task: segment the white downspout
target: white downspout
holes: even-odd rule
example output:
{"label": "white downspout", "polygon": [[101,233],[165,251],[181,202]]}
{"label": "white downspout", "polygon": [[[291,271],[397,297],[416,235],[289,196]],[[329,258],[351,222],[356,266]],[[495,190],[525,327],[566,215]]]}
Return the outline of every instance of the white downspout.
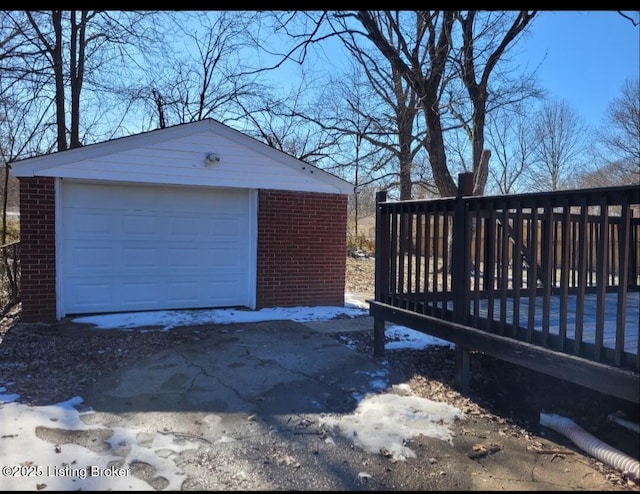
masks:
{"label": "white downspout", "polygon": [[634,480],[640,479],[640,461],[633,458],[594,437],[570,419],[554,414],[548,414],[540,413],[540,424],[550,428],[564,435],[570,439],[583,450],[592,456],[617,469]]}

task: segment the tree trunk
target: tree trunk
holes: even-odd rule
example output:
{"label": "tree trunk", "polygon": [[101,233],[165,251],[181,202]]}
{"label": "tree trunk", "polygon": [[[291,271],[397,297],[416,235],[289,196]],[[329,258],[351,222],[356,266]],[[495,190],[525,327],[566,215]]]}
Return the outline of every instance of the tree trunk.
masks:
{"label": "tree trunk", "polygon": [[457,187],[450,173],[447,165],[446,154],[440,117],[433,108],[437,108],[438,102],[434,100],[429,103],[424,105],[424,111],[429,138],[427,140],[426,147],[429,155],[429,159],[433,174],[433,177],[441,197],[455,197],[457,194]]}
{"label": "tree trunk", "polygon": [[80,97],[82,89],[84,72],[85,46],[86,43],[85,38],[87,15],[86,11],[82,11],[80,23],[78,24],[75,17],[76,13],[72,10],[71,15],[71,41],[70,60],[71,120],[70,143],[70,148],[76,148],[82,145],[79,137],[80,103]]}
{"label": "tree trunk", "polygon": [[55,76],[55,95],[56,113],[57,135],[57,143],[58,151],[67,150],[66,131],[65,101],[63,62],[62,47],[63,47],[62,24],[62,11],[52,11],[52,18],[55,34],[55,44],[51,53],[53,60],[53,68]]}
{"label": "tree trunk", "polygon": [[473,196],[479,196],[484,195],[484,193],[488,177],[488,165],[491,154],[491,151],[487,149],[484,149],[481,155],[480,160],[477,167],[474,171],[473,182]]}

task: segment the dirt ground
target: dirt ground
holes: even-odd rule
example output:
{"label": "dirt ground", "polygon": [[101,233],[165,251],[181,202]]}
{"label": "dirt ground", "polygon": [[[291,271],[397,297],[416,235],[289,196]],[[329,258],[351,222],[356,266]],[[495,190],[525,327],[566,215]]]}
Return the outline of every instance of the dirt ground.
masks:
{"label": "dirt ground", "polygon": [[[511,437],[518,437],[525,442],[535,441],[534,437],[548,438],[571,451],[571,457],[600,466],[597,462],[562,434],[540,425],[540,413],[556,414],[572,420],[595,438],[635,459],[640,459],[640,439],[638,434],[608,420],[609,415],[614,413],[636,424],[640,423],[640,407],[635,404],[607,395],[478,353],[471,354],[471,379],[469,393],[462,397],[453,387],[454,351],[446,347],[435,346],[419,351],[409,350],[386,352],[385,357],[395,369],[400,370],[414,389],[421,396],[471,410],[473,415],[487,417],[493,421],[518,428],[520,432],[507,434]],[[372,258],[357,259],[349,257],[347,261],[346,292],[362,294],[363,298],[373,298],[374,262]],[[373,354],[373,335],[371,331],[356,335],[341,335],[354,341],[361,352]],[[638,491],[638,481],[621,477],[616,471],[608,471],[606,465],[602,473],[613,485],[628,487]],[[567,456],[551,454],[549,461],[567,461]],[[505,436],[504,431],[493,439],[500,445],[500,438]],[[532,444],[523,445],[525,449],[532,449]],[[540,451],[540,455],[550,454]]]}
{"label": "dirt ground", "polygon": [[[395,370],[401,373],[417,396],[453,405],[464,411],[471,419],[469,423],[459,425],[454,443],[460,451],[482,463],[483,468],[499,477],[500,464],[514,466],[504,460],[506,456],[523,455],[523,469],[519,480],[524,483],[529,475],[534,479],[536,470],[545,469],[545,475],[539,475],[539,480],[553,478],[553,470],[574,478],[573,489],[580,490],[624,489],[639,490],[637,481],[627,478],[618,471],[592,457],[563,435],[540,424],[541,413],[556,414],[572,420],[595,438],[636,459],[640,458],[638,435],[606,419],[609,414],[616,412],[638,424],[638,406],[551,377],[479,354],[473,354],[471,358],[472,379],[469,392],[463,396],[453,387],[454,351],[446,347],[435,347],[419,350],[386,351],[385,358]],[[373,339],[370,333],[340,335],[344,339],[356,344],[362,352],[373,352]],[[504,488],[520,490],[517,483]],[[551,491],[560,486],[552,487],[553,482],[549,481]],[[529,485],[526,490],[537,489]]]}

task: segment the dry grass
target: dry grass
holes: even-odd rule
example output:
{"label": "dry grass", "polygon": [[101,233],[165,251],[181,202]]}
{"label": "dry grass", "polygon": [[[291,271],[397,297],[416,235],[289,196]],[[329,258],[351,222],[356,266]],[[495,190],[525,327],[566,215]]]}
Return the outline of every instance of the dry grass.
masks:
{"label": "dry grass", "polygon": [[353,293],[361,293],[373,295],[375,284],[375,265],[374,258],[366,258],[356,259],[352,257],[347,257],[345,281],[345,291]]}

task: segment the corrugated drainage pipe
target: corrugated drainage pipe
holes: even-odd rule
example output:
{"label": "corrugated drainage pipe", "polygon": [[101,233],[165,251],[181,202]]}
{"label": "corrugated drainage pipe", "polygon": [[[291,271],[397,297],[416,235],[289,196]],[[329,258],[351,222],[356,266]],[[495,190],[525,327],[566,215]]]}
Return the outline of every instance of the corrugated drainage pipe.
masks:
{"label": "corrugated drainage pipe", "polygon": [[540,424],[550,428],[564,435],[570,439],[583,450],[597,459],[617,469],[629,477],[635,480],[640,480],[640,462],[613,447],[594,437],[570,419],[554,414],[548,414],[540,413]]}
{"label": "corrugated drainage pipe", "polygon": [[619,425],[639,434],[640,434],[640,424],[635,423],[625,419],[623,412],[619,411],[608,415],[607,419]]}

